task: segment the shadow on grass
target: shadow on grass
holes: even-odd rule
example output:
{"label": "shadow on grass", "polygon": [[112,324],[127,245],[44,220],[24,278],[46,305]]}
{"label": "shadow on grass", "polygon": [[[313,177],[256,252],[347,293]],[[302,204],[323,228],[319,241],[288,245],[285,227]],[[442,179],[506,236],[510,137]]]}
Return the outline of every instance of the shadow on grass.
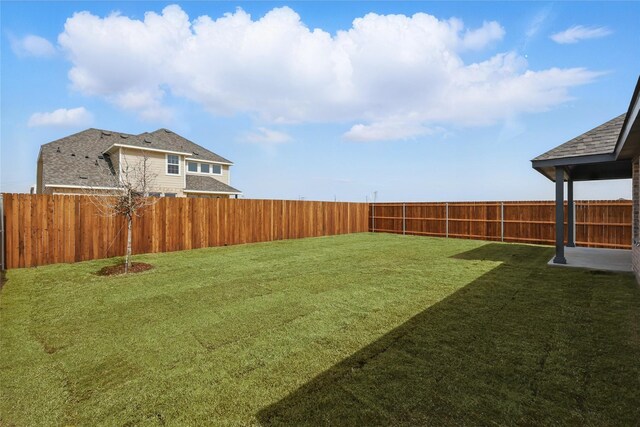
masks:
{"label": "shadow on grass", "polygon": [[4,285],[8,280],[6,277],[6,270],[0,270],[0,292],[4,286]]}
{"label": "shadow on grass", "polygon": [[329,369],[281,400],[259,412],[256,417],[264,425],[418,425],[553,424],[634,425],[640,417],[640,340],[638,336],[638,313],[640,309],[640,291],[631,277],[625,275],[597,276],[581,270],[559,270],[546,267],[546,262],[552,254],[552,249],[525,245],[487,244],[477,249],[456,255],[461,264],[483,260],[501,261],[500,265],[449,297],[425,310],[371,344]]}

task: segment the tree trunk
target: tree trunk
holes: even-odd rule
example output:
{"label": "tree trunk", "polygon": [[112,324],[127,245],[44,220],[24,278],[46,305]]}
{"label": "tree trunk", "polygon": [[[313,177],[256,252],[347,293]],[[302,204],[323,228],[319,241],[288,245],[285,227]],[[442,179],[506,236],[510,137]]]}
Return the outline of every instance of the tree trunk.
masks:
{"label": "tree trunk", "polygon": [[125,261],[125,274],[128,273],[129,269],[131,266],[132,239],[132,218],[131,216],[127,216],[128,227],[127,236],[127,247]]}

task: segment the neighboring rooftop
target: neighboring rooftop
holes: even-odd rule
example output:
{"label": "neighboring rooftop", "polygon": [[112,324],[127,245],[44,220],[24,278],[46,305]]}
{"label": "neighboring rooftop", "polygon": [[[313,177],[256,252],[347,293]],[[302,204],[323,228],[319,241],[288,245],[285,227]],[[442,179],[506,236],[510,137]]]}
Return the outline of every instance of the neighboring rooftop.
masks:
{"label": "neighboring rooftop", "polygon": [[94,186],[105,186],[104,172],[113,169],[109,157],[105,153],[114,143],[139,147],[178,151],[192,153],[192,158],[217,162],[231,165],[230,161],[206,149],[167,129],[160,129],[153,132],[136,135],[91,128],[43,145],[41,151],[43,162],[43,184]]}
{"label": "neighboring rooftop", "polygon": [[109,157],[103,153],[114,143],[128,140],[129,135],[123,134],[123,138],[119,134],[97,129],[87,129],[87,130],[68,136],[41,146],[41,150],[43,173],[43,185],[49,184],[91,186],[108,186],[104,174],[109,170],[113,170]]}
{"label": "neighboring rooftop", "polygon": [[197,159],[206,160],[228,164],[232,164],[232,162],[221,156],[208,150],[201,146],[167,129],[159,129],[153,132],[136,135],[119,143],[140,147],[180,151],[192,153],[193,157]]}
{"label": "neighboring rooftop", "polygon": [[625,119],[626,113],[625,113],[561,145],[560,145],[533,159],[533,161],[546,160],[592,155],[605,154],[612,154],[613,152]]}

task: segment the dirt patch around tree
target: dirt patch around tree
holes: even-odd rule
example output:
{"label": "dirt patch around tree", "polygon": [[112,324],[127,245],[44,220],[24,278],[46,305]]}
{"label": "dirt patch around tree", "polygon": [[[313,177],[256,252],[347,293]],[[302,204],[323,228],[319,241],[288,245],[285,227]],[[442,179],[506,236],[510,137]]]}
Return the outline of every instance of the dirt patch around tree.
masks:
{"label": "dirt patch around tree", "polygon": [[[104,267],[96,273],[100,276],[110,276],[124,274],[125,270],[124,267],[124,263]],[[133,262],[131,266],[128,271],[128,273],[137,273],[149,270],[153,268],[153,265],[147,263],[137,262]]]}

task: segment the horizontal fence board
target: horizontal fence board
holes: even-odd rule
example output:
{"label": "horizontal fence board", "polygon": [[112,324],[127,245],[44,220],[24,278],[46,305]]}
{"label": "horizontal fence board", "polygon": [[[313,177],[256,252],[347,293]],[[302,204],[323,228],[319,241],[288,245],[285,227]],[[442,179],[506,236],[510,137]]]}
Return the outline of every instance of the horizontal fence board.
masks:
{"label": "horizontal fence board", "polygon": [[[134,217],[132,227],[132,254],[167,252],[217,246],[362,232],[368,231],[368,203],[235,199],[176,198],[158,198],[155,203],[142,209],[139,216]],[[91,196],[57,195],[3,194],[6,237],[6,268],[29,267],[64,262],[69,263],[125,255],[127,241],[127,224],[125,218],[101,215]]]}
{"label": "horizontal fence board", "polygon": [[[555,245],[555,201],[492,202],[434,202],[376,203],[370,205],[369,222],[370,231],[415,235],[443,236],[460,238]],[[577,246],[627,249],[631,249],[632,233],[632,202],[625,200],[601,201],[575,201],[575,238]],[[565,242],[567,237],[566,217],[567,209],[565,202]]]}
{"label": "horizontal fence board", "polygon": [[[133,220],[133,254],[167,252],[187,249],[370,231],[423,236],[436,236],[553,245],[555,241],[555,203],[551,201],[499,202],[462,202],[360,203],[275,200],[174,198],[159,198],[156,203],[145,208],[140,216]],[[126,222],[123,217],[102,216],[88,196],[56,195],[4,194],[6,268],[25,267],[121,256],[126,250]],[[629,249],[631,245],[632,203],[628,201],[575,201],[576,232],[575,239],[578,246]]]}

